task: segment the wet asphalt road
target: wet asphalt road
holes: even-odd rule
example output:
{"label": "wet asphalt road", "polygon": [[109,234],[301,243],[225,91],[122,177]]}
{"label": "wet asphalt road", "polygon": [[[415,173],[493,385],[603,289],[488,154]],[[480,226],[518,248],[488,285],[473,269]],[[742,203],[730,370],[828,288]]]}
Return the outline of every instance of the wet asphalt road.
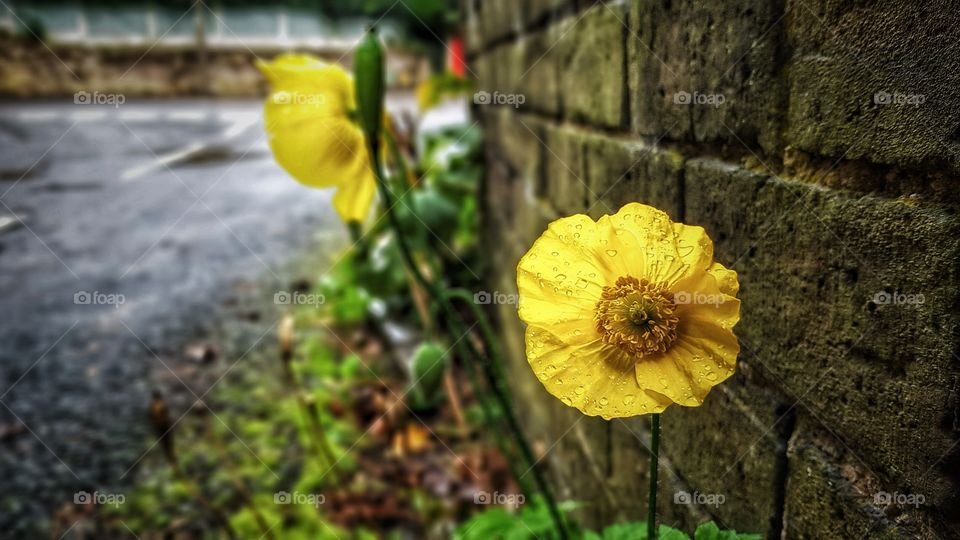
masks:
{"label": "wet asphalt road", "polygon": [[329,205],[330,193],[299,187],[272,161],[262,132],[258,102],[129,102],[118,108],[66,103],[0,104],[0,447],[0,532],[0,536],[17,537],[32,522],[48,519],[52,508],[71,502],[77,490],[123,491],[134,475],[124,475],[141,457],[150,434],[144,416],[152,389],[167,370],[182,361],[184,344],[197,337],[215,320],[238,283],[266,280],[281,288],[287,282],[285,265],[294,253],[325,248],[342,240],[343,231]]}

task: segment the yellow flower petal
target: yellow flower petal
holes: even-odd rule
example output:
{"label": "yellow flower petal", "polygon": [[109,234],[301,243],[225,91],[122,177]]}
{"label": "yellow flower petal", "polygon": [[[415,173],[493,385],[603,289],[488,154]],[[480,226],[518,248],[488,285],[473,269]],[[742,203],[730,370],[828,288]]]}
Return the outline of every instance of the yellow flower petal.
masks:
{"label": "yellow flower petal", "polygon": [[518,263],[519,315],[527,325],[526,340],[528,361],[548,391],[583,413],[607,418],[659,412],[672,403],[688,406],[700,406],[711,388],[732,374],[739,349],[732,327],[739,321],[737,273],[713,261],[713,245],[704,228],[673,223],[663,211],[633,202],[595,222],[583,214],[554,221]]}
{"label": "yellow flower petal", "polygon": [[596,339],[583,339],[578,342],[560,338],[547,330],[528,325],[525,336],[528,359],[536,375],[547,391],[568,405],[575,407],[590,416],[601,416],[606,419],[661,412],[672,401],[658,394],[647,392],[639,386],[634,375],[614,368],[612,364],[597,359],[606,353],[605,345]]}
{"label": "yellow flower petal", "polygon": [[375,189],[375,185],[363,131],[349,116],[355,105],[352,77],[339,66],[325,63],[308,55],[286,54],[269,63],[258,61],[258,66],[271,84],[271,93],[265,104],[264,119],[270,147],[277,162],[298,181],[310,187],[338,187],[333,203],[344,221],[360,220],[367,215]]}
{"label": "yellow flower petal", "polygon": [[679,405],[692,407],[701,405],[712,387],[733,375],[739,345],[732,331],[723,329],[715,324],[696,320],[687,320],[675,345],[666,353],[656,358],[638,361],[635,366],[638,385],[660,393]]}
{"label": "yellow flower petal", "polygon": [[558,324],[569,322],[592,321],[594,305],[599,298],[604,282],[603,276],[610,270],[604,265],[610,262],[597,257],[591,247],[599,241],[596,223],[585,215],[576,215],[553,222],[518,264],[518,288],[520,292],[519,313],[521,319],[527,323]]}
{"label": "yellow flower petal", "polygon": [[739,290],[738,276],[736,271],[726,268],[719,263],[714,263],[707,271],[716,279],[721,292],[731,296],[736,296]]}
{"label": "yellow flower petal", "polygon": [[369,167],[364,167],[362,171],[357,172],[358,177],[356,181],[340,186],[333,198],[333,204],[341,219],[346,222],[354,221],[361,222],[367,217],[376,189],[375,180]]}

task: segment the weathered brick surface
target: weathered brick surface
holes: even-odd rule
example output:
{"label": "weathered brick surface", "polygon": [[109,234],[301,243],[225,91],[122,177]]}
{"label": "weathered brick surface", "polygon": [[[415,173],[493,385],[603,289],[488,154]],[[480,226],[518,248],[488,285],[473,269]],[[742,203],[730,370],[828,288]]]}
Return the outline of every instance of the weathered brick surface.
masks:
{"label": "weathered brick surface", "polygon": [[791,400],[852,447],[885,477],[897,479],[936,504],[942,504],[955,488],[939,474],[928,474],[928,469],[950,450],[956,435],[947,428],[955,414],[957,390],[955,344],[958,328],[956,314],[960,232],[956,218],[940,210],[869,196],[860,197],[746,171],[708,158],[688,161],[686,172],[686,220],[703,225],[715,240],[717,258],[729,262],[740,274],[743,323],[738,328],[745,359],[752,361],[769,381],[784,389]]}
{"label": "weathered brick surface", "polygon": [[[515,263],[550,221],[562,215],[586,213],[596,218],[634,200],[657,206],[678,220],[704,226],[715,242],[716,259],[739,272],[743,317],[736,330],[742,346],[736,376],[713,390],[703,407],[665,412],[659,508],[661,520],[689,531],[710,518],[728,527],[784,538],[936,538],[960,534],[957,519],[960,418],[960,218],[943,193],[956,180],[957,118],[957,12],[936,1],[914,6],[817,0],[813,2],[613,2],[520,2],[519,32],[475,57],[480,86],[524,94],[528,102],[519,108],[477,106],[487,134],[487,229],[500,292],[515,293]],[[646,516],[647,418],[608,422],[583,417],[547,394],[526,364],[516,306],[497,306],[510,356],[510,376],[530,433],[537,440],[563,497],[590,503],[577,514],[585,524],[598,526]],[[919,107],[873,104],[876,91],[924,93],[927,100]],[[675,92],[723,93],[726,102],[717,107],[674,104]],[[681,490],[725,497],[719,506],[675,504],[672,496]],[[878,493],[923,500],[918,507],[876,498]]]}
{"label": "weathered brick surface", "polygon": [[801,149],[833,157],[851,159],[865,158],[875,162],[903,165],[937,171],[947,168],[955,173],[960,171],[960,15],[955,2],[947,0],[922,2],[899,5],[887,3],[866,4],[832,0],[788,1],[788,36],[794,54],[789,66],[790,97],[787,142]]}
{"label": "weathered brick surface", "polygon": [[548,198],[552,207],[564,214],[578,213],[585,207],[590,196],[590,190],[585,177],[584,147],[587,136],[582,130],[567,126],[554,126],[548,124],[544,131],[543,141],[545,149],[544,159],[545,163],[544,173]]}
{"label": "weathered brick surface", "polygon": [[683,157],[678,151],[630,138],[609,136],[596,134],[586,137],[584,153],[586,157],[586,181],[589,188],[587,213],[595,219],[604,214],[610,214],[628,202],[642,202],[662,209],[675,219],[681,218]]}
{"label": "weathered brick surface", "polygon": [[780,75],[783,54],[783,13],[779,3],[759,0],[732,3],[690,0],[667,2],[638,1],[631,2],[629,52],[630,92],[633,129],[637,132],[680,140],[711,141],[716,140],[762,147],[766,152],[777,153],[780,147],[779,132],[785,100],[785,84]]}
{"label": "weathered brick surface", "polygon": [[560,27],[554,26],[548,30],[524,36],[515,46],[522,49],[522,60],[518,65],[519,70],[516,81],[517,91],[523,95],[525,99],[523,110],[535,111],[551,116],[558,116],[561,110],[560,59],[563,50],[553,46],[560,37]]}
{"label": "weathered brick surface", "polygon": [[864,468],[853,453],[818,430],[818,425],[801,425],[789,445],[789,475],[787,486],[785,533],[788,538],[808,539],[831,538],[942,538],[944,528],[922,512],[923,503],[912,494],[887,490],[876,477],[864,472]]}
{"label": "weathered brick surface", "polygon": [[[742,531],[749,530],[773,534],[779,532],[779,503],[775,495],[782,480],[780,469],[786,446],[786,435],[791,429],[792,417],[771,392],[759,386],[747,384],[742,372],[712,391],[703,406],[695,409],[675,408],[667,410],[662,419],[664,452],[670,457],[678,472],[695,491],[704,496],[701,509],[728,527]],[[664,493],[664,497],[671,499],[677,493]]]}
{"label": "weathered brick surface", "polygon": [[626,86],[625,81],[625,42],[627,14],[623,8],[602,3],[585,12],[577,18],[560,23],[551,35],[555,36],[554,47],[559,50],[560,96],[564,113],[567,118],[600,126],[616,128],[626,124],[628,120],[625,115]]}

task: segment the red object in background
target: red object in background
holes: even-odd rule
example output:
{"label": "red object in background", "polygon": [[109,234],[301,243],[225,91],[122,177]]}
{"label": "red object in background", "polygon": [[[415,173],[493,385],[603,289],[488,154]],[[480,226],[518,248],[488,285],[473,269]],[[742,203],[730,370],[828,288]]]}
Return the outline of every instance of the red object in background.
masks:
{"label": "red object in background", "polygon": [[466,65],[463,54],[464,52],[464,43],[461,37],[457,36],[450,39],[448,49],[448,56],[447,61],[449,70],[458,77],[465,78],[466,74]]}

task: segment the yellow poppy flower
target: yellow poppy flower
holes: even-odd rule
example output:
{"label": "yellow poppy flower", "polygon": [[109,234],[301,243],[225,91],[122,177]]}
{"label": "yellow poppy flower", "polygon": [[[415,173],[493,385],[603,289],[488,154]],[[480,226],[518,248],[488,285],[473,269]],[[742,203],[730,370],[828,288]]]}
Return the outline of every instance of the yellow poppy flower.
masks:
{"label": "yellow poppy flower", "polygon": [[713,244],[702,227],[673,223],[664,212],[643,204],[629,203],[613,215],[605,215],[596,222],[582,214],[555,220],[522,258],[518,264],[519,316],[526,324],[526,356],[537,377],[551,394],[586,414],[608,419],[662,412],[668,405],[700,406],[710,389],[733,374],[740,346],[731,328],[739,321],[738,274],[713,261]]}
{"label": "yellow poppy flower", "polygon": [[356,107],[352,77],[339,66],[325,63],[309,55],[284,54],[269,62],[258,62],[258,67],[271,84],[271,92],[265,104],[265,123],[271,149],[277,162],[300,183],[317,188],[337,187],[332,203],[341,218],[346,222],[363,220],[368,213],[376,188],[362,129],[350,116]]}

